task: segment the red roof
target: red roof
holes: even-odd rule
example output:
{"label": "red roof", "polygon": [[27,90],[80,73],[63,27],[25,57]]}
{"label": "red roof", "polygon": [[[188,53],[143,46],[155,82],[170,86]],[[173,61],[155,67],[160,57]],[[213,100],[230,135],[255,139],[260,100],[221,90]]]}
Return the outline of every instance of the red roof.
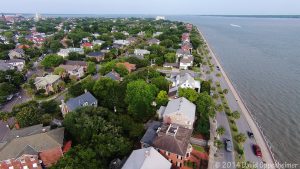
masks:
{"label": "red roof", "polygon": [[122,63],[117,63],[117,66],[122,65],[126,66],[125,67],[128,71],[129,72],[130,72],[136,69],[136,65],[134,64],[130,64],[129,62],[126,62]]}
{"label": "red roof", "polygon": [[0,169],[9,169],[9,167],[13,167],[15,169],[22,169],[26,166],[30,169],[42,169],[42,168],[39,162],[38,157],[39,156],[31,155],[22,155],[22,156],[16,159],[11,159],[5,160],[0,162]]}
{"label": "red roof", "polygon": [[21,49],[26,49],[31,47],[28,45],[20,45],[16,48]]}
{"label": "red roof", "polygon": [[42,152],[39,154],[41,160],[42,160],[46,167],[49,167],[56,163],[63,155],[63,153],[61,147],[57,147],[57,148],[50,149]]}
{"label": "red roof", "polygon": [[92,43],[86,42],[87,43],[83,43],[82,46],[85,47],[92,47],[93,46]]}
{"label": "red roof", "polygon": [[66,142],[66,143],[63,148],[63,153],[64,153],[68,152],[71,147],[72,143],[71,139],[70,141]]}

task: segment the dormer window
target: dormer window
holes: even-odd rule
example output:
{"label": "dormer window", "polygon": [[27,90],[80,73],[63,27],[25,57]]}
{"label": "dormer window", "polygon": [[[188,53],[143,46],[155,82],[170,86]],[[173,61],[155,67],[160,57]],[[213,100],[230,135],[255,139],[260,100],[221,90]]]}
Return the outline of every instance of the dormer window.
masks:
{"label": "dormer window", "polygon": [[84,102],[83,106],[88,106],[88,102]]}

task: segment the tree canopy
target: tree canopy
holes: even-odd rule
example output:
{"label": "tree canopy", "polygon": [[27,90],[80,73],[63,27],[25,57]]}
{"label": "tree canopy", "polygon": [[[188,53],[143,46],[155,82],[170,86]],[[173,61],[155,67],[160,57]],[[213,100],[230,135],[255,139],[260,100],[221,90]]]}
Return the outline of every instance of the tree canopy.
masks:
{"label": "tree canopy", "polygon": [[126,99],[125,99],[128,104],[128,111],[135,119],[140,120],[145,120],[152,116],[154,112],[152,104],[158,91],[158,90],[155,86],[151,84],[147,84],[145,81],[141,80],[137,80],[137,81],[130,82],[127,86],[126,95]]}
{"label": "tree canopy", "polygon": [[43,60],[41,63],[45,68],[51,68],[56,67],[62,63],[63,61],[63,57],[60,56],[55,54],[50,54],[52,55],[47,55]]}

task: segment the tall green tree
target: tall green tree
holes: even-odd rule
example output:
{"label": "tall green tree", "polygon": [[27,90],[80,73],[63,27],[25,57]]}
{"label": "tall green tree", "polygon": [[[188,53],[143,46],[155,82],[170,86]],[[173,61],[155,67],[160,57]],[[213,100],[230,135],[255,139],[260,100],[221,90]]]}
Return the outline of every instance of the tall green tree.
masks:
{"label": "tall green tree", "polygon": [[201,87],[200,91],[201,93],[206,92],[209,94],[210,94],[211,86],[209,82],[207,81],[202,81],[201,83]]}
{"label": "tall green tree", "polygon": [[119,83],[109,78],[102,78],[98,80],[97,80],[93,88],[93,92],[97,98],[100,104],[101,105],[106,106],[111,109],[113,109],[118,106],[119,106],[121,100],[118,99],[120,99],[119,94],[120,90]]}
{"label": "tall green tree", "polygon": [[127,86],[126,95],[126,99],[125,99],[128,104],[128,111],[135,119],[140,120],[146,120],[151,117],[154,113],[152,103],[153,102],[158,91],[158,90],[155,86],[151,84],[147,84],[145,81],[141,80],[137,80],[137,81],[130,82]]}
{"label": "tall green tree", "polygon": [[87,73],[91,75],[98,73],[97,72],[96,63],[92,62],[88,62],[87,67]]}
{"label": "tall green tree", "polygon": [[19,124],[21,128],[30,126],[38,124],[42,123],[41,122],[41,115],[43,114],[43,110],[39,108],[39,104],[38,103],[34,101],[30,101],[30,102],[25,103],[13,108],[14,115],[15,113],[16,115],[16,119]]}
{"label": "tall green tree", "polygon": [[55,54],[50,54],[52,55],[47,55],[43,60],[41,63],[45,68],[52,68],[56,67],[62,63],[63,61],[63,57],[60,56]]}
{"label": "tall green tree", "polygon": [[199,94],[200,93],[197,93],[194,89],[188,88],[179,88],[179,95],[180,97],[184,97],[190,101],[192,102],[196,102],[197,98],[198,100]]}
{"label": "tall green tree", "polygon": [[169,89],[169,84],[170,84],[168,80],[164,77],[162,76],[158,76],[160,77],[156,77],[149,80],[152,82],[150,83],[154,85],[160,90],[168,91]]}
{"label": "tall green tree", "polygon": [[157,107],[168,105],[167,104],[169,100],[167,92],[162,90],[162,91],[159,92],[156,98],[156,101]]}

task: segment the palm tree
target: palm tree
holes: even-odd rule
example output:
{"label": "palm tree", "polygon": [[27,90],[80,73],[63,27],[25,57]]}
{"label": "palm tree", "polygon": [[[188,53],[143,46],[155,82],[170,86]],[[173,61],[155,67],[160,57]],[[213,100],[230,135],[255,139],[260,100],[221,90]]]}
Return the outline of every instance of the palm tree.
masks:
{"label": "palm tree", "polygon": [[240,117],[240,113],[237,111],[235,111],[232,113],[232,117],[235,119],[239,119]]}
{"label": "palm tree", "polygon": [[246,135],[242,133],[239,133],[239,134],[235,136],[236,141],[239,143],[244,143],[246,140]]}
{"label": "palm tree", "polygon": [[224,127],[220,127],[216,129],[216,131],[219,136],[224,135],[226,130],[225,129]]}
{"label": "palm tree", "polygon": [[228,94],[228,89],[224,89],[223,92],[224,94]]}
{"label": "palm tree", "polygon": [[215,146],[219,149],[223,148],[224,146],[223,142],[219,140],[215,140],[214,143]]}

